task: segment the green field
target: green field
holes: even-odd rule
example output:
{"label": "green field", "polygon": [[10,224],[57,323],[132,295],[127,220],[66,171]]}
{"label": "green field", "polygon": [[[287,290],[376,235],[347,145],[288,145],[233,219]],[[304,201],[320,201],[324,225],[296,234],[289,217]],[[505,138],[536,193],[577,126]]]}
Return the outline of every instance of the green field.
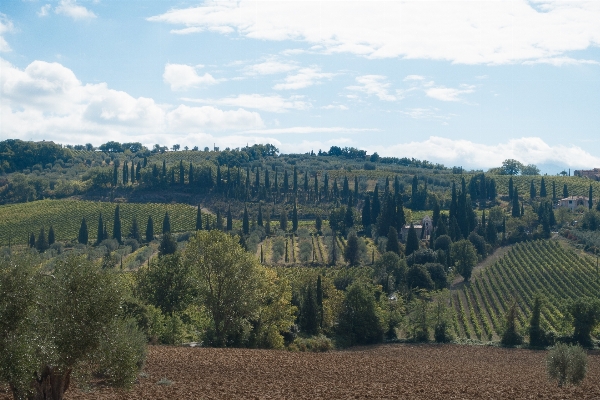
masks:
{"label": "green field", "polygon": [[600,280],[596,271],[596,260],[591,257],[578,255],[575,251],[554,240],[544,240],[518,244],[499,260],[473,277],[472,281],[459,290],[452,291],[452,301],[456,316],[454,323],[455,329],[460,337],[487,340],[491,337],[498,340],[504,320],[504,314],[514,298],[519,306],[519,323],[522,328],[528,328],[535,293],[542,293],[548,300],[542,309],[542,326],[560,333],[565,331],[563,315],[560,310],[561,302],[583,296],[597,297],[600,292]]}
{"label": "green field", "polygon": [[[98,218],[101,212],[109,234],[112,234],[114,213],[117,204],[113,203],[70,200],[42,200],[39,201],[0,206],[0,245],[7,246],[10,238],[12,244],[26,244],[28,236],[32,231],[37,235],[43,226],[47,232],[50,225],[54,228],[56,240],[65,241],[77,239],[82,218],[86,218],[90,242],[96,238]],[[162,223],[165,213],[169,212],[172,232],[190,231],[195,229],[197,211],[195,207],[184,204],[127,203],[120,203],[120,211],[123,235],[128,235],[134,217],[137,218],[140,233],[144,235],[146,228],[148,216],[152,216],[154,223],[154,231],[157,235],[162,232]]]}

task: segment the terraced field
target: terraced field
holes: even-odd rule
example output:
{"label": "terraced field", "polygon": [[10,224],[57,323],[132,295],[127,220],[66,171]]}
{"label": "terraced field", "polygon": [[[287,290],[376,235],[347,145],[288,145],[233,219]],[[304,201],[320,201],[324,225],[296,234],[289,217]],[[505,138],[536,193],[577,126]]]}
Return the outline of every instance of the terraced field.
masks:
{"label": "terraced field", "polygon": [[452,291],[452,303],[456,313],[455,328],[458,336],[484,340],[497,339],[501,331],[505,311],[515,299],[520,309],[518,320],[522,327],[528,326],[535,293],[541,293],[548,299],[542,310],[541,324],[544,328],[562,332],[569,327],[564,326],[564,319],[560,309],[561,302],[583,296],[595,297],[600,295],[600,281],[597,272],[595,259],[577,254],[574,250],[567,248],[555,240],[546,240],[519,244],[514,247],[503,257],[473,277],[471,282],[465,285],[459,290]]}

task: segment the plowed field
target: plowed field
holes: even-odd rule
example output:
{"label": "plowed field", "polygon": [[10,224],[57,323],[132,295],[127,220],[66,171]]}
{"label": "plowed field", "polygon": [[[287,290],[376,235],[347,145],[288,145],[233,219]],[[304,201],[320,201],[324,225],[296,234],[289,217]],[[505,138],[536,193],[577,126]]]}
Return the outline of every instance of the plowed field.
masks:
{"label": "plowed field", "polygon": [[[545,373],[545,352],[475,346],[441,345],[383,345],[320,354],[238,349],[213,349],[151,346],[144,375],[130,392],[121,392],[101,387],[87,393],[74,390],[67,392],[67,399],[273,399],[281,398],[298,399],[347,399],[351,398],[396,399],[600,399],[600,353],[590,353],[588,375],[583,384],[577,387],[558,388],[547,380]],[[172,381],[171,385],[156,384],[162,377]],[[0,389],[0,399],[9,399],[8,395]]]}

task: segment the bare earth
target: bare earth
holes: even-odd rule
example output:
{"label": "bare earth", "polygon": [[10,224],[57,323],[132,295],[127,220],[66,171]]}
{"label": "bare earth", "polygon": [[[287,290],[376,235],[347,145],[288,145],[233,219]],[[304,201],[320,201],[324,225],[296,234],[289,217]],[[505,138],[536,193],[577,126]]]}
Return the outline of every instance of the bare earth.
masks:
{"label": "bare earth", "polygon": [[[600,352],[590,352],[588,375],[581,386],[560,388],[548,381],[545,372],[545,352],[477,346],[441,345],[396,345],[367,347],[319,354],[278,351],[238,349],[213,349],[151,346],[144,372],[148,375],[141,378],[131,391],[121,392],[106,388],[96,388],[93,392],[67,391],[68,399],[312,399],[460,399],[600,399]],[[11,398],[5,388],[0,388],[0,400]],[[171,386],[156,384],[163,377],[173,382]]]}

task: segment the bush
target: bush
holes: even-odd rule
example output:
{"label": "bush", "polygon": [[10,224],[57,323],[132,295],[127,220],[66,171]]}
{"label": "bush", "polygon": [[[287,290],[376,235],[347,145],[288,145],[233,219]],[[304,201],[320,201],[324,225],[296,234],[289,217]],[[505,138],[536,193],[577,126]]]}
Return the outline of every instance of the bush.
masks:
{"label": "bush", "polygon": [[293,343],[288,346],[288,350],[292,351],[309,352],[325,352],[334,349],[334,346],[332,340],[323,335],[320,335],[307,338],[296,338]]}
{"label": "bush", "polygon": [[558,344],[549,350],[547,357],[547,372],[550,380],[557,380],[559,388],[566,384],[571,384],[575,385],[580,383],[585,377],[587,370],[587,356],[582,347],[563,344]]}

